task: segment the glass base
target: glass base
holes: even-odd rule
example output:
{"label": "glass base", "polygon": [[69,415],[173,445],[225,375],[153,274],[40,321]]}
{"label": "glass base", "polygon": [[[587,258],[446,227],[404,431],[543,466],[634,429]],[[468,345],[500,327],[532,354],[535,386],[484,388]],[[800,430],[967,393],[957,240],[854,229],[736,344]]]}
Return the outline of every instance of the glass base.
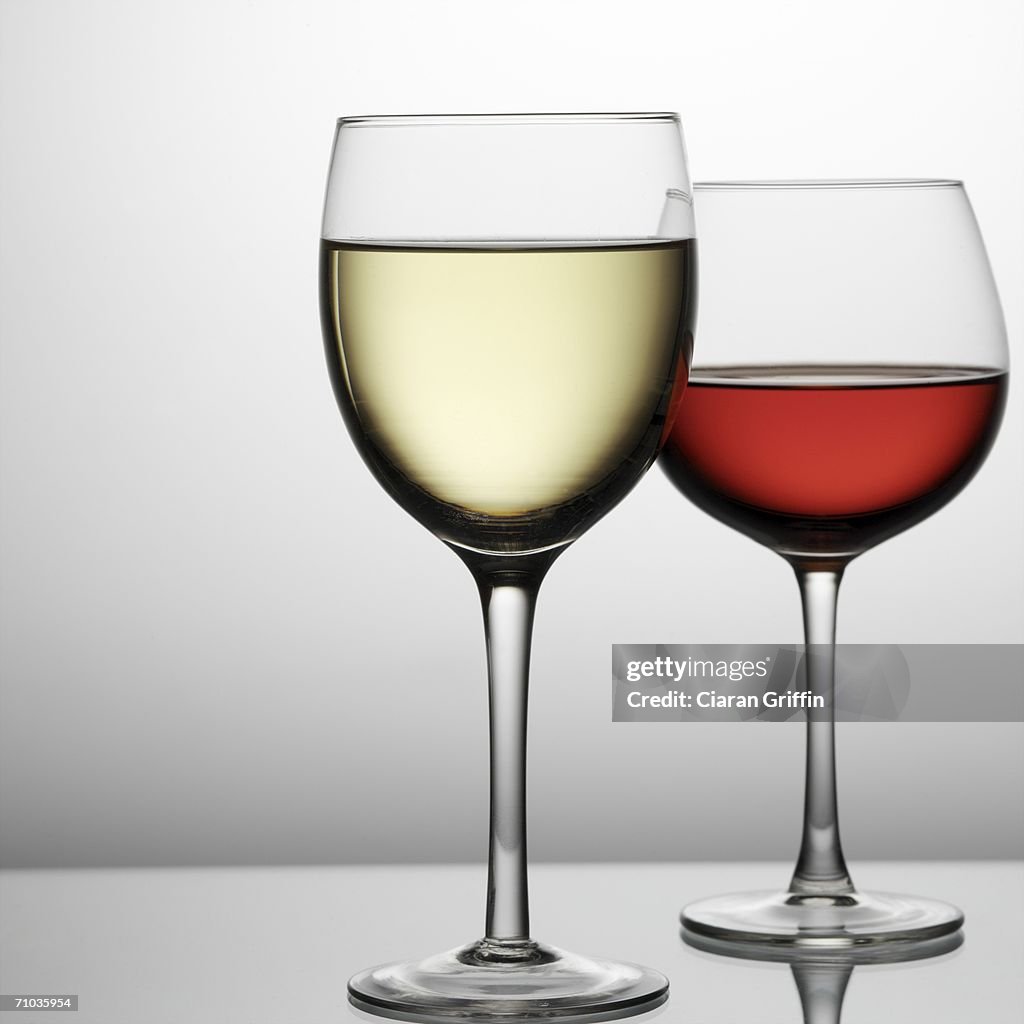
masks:
{"label": "glass base", "polygon": [[854,892],[842,895],[798,895],[787,892],[759,891],[714,897],[689,905],[682,910],[681,921],[686,931],[724,942],[737,942],[749,946],[802,948],[839,952],[919,943],[958,932],[964,920],[963,913],[953,905],[929,899],[891,894]]}
{"label": "glass base", "polygon": [[683,928],[680,936],[687,945],[705,953],[747,960],[788,963],[798,970],[806,966],[813,968],[825,966],[832,970],[851,971],[856,967],[899,963],[941,957],[956,951],[963,944],[964,936],[962,929],[939,937],[912,941],[877,943],[859,946],[833,947],[821,946],[779,945],[712,938]]}
{"label": "glass base", "polygon": [[493,944],[481,941],[416,962],[388,964],[360,972],[348,981],[349,997],[354,1006],[369,1013],[401,1020],[453,1022],[573,1021],[577,1022],[604,1021],[638,1014],[657,1007],[667,999],[668,980],[658,972],[632,964],[594,960],[537,943]]}

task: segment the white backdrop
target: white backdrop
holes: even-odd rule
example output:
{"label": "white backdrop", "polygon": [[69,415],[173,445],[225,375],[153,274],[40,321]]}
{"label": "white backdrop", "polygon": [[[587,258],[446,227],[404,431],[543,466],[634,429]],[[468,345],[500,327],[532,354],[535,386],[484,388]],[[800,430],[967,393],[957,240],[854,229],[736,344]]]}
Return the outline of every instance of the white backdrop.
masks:
{"label": "white backdrop", "polygon": [[[966,179],[1001,289],[1015,359],[1021,357],[1024,265],[1024,8],[1014,0],[864,0],[853,8],[811,0],[484,2],[477,0],[0,0],[0,856],[6,866],[469,860],[485,855],[485,697],[482,632],[473,584],[460,562],[387,499],[357,458],[334,406],[322,354],[316,307],[316,237],[335,116],[392,112],[675,109],[681,111],[694,178],[936,176]],[[798,840],[802,738],[799,727],[611,725],[609,679],[611,642],[789,642],[801,638],[796,588],[782,560],[698,513],[654,470],[627,501],[558,561],[542,591],[533,659],[531,850],[539,860],[792,857]],[[839,637],[846,642],[1024,642],[1024,443],[1019,386],[1014,385],[1002,434],[982,473],[947,510],[854,563],[843,586]],[[840,778],[847,852],[854,857],[1021,855],[1024,726],[895,724],[841,729]]]}

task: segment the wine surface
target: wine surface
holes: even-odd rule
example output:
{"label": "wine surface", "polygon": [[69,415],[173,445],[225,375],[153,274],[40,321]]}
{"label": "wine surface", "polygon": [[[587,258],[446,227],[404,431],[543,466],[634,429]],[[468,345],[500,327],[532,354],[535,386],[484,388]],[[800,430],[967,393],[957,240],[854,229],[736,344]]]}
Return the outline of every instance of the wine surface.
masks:
{"label": "wine surface", "polygon": [[324,241],[321,266],[322,319],[327,356],[339,405],[366,463],[399,503],[445,541],[471,549],[504,553],[538,550],[573,540],[627,492],[657,455],[677,374],[684,374],[691,341],[690,305],[693,262],[690,242],[534,247],[370,246]]}
{"label": "wine surface", "polygon": [[783,554],[797,558],[856,554],[924,519],[952,498],[967,483],[985,457],[998,428],[1006,396],[1007,374],[978,367],[706,367],[694,371],[662,457],[662,466],[679,489],[704,511]]}

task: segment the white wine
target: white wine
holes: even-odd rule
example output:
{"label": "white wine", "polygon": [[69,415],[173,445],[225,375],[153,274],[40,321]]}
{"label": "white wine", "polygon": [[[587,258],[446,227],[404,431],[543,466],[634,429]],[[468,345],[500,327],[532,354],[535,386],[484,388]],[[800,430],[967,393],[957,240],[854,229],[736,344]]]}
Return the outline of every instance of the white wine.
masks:
{"label": "white wine", "polygon": [[327,354],[339,403],[364,459],[395,499],[442,539],[459,546],[502,553],[540,550],[572,541],[623,496],[650,465],[663,438],[675,380],[684,373],[691,343],[692,242],[516,247],[371,246],[324,241],[321,276],[322,316]]}

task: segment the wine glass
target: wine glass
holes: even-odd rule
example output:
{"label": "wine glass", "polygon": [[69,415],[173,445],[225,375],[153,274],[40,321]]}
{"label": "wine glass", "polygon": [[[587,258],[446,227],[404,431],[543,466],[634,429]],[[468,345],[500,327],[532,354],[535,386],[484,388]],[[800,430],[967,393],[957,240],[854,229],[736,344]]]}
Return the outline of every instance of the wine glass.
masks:
{"label": "wine glass", "polygon": [[531,629],[538,586],[555,557],[622,499],[654,461],[683,384],[691,348],[695,273],[690,188],[679,121],[674,113],[346,117],[338,122],[327,187],[321,249],[321,315],[327,358],[336,396],[353,441],[371,471],[389,495],[460,557],[475,578],[482,602],[488,654],[490,723],[490,845],[484,937],[421,962],[391,964],[363,971],[348,982],[352,1002],[371,1013],[417,1019],[576,1020],[611,1019],[647,1010],[665,999],[668,981],[655,970],[568,954],[531,939],[527,901],[525,779],[527,683]]}
{"label": "wine glass", "polygon": [[802,596],[807,648],[808,687],[830,712],[808,717],[803,838],[789,890],[721,896],[687,906],[681,915],[685,929],[715,938],[780,945],[846,947],[927,939],[958,930],[964,918],[959,909],[938,901],[857,891],[844,861],[838,828],[832,708],[836,601],[843,570],[855,556],[930,516],[965,486],[983,461],[998,429],[1007,391],[1007,344],[1001,310],[981,237],[962,182],[942,180],[715,182],[694,187],[701,242],[702,284],[699,357],[661,460],[669,478],[699,508],[782,555],[794,568]]}

